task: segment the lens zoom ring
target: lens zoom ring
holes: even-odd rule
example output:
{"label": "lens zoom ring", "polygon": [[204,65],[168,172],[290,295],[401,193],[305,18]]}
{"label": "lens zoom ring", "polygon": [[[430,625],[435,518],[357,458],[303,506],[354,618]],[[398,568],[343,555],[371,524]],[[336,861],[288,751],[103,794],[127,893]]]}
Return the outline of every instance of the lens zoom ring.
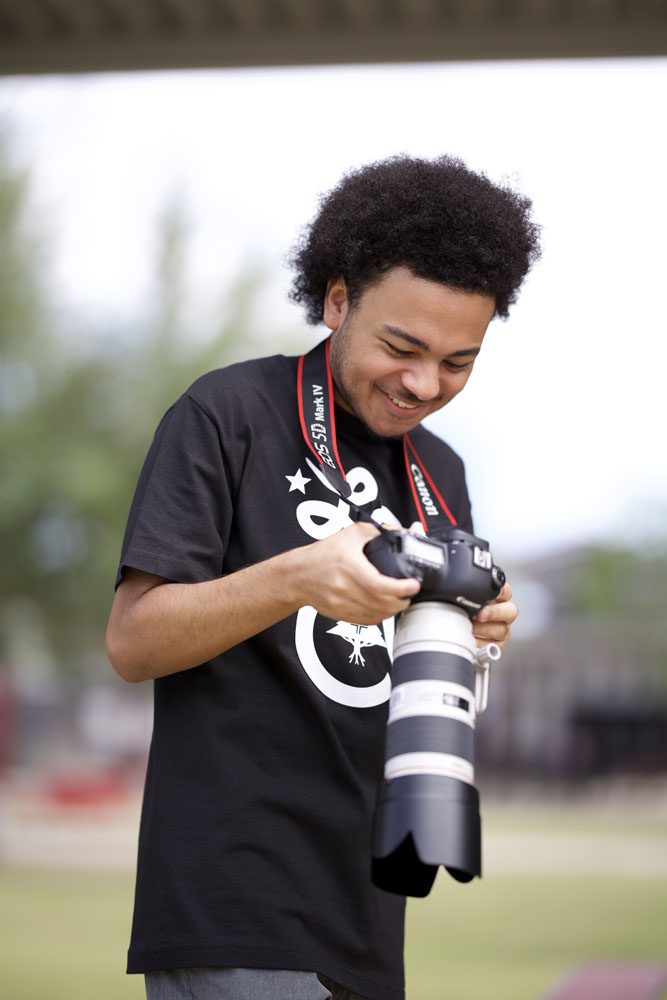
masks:
{"label": "lens zoom ring", "polygon": [[401,754],[422,751],[446,753],[461,757],[470,762],[474,763],[474,730],[464,723],[451,719],[436,718],[427,716],[418,716],[399,720],[387,726],[386,761]]}
{"label": "lens zoom ring", "polygon": [[421,680],[430,680],[447,681],[464,686],[474,691],[474,678],[475,670],[474,666],[469,660],[451,653],[431,651],[422,651],[398,656],[394,661],[391,673],[391,677],[393,686],[410,681]]}

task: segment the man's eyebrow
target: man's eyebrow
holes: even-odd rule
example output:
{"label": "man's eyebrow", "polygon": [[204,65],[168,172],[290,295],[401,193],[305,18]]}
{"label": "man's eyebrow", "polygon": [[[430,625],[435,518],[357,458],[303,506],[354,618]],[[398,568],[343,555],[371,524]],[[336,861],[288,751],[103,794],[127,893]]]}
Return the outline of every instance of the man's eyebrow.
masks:
{"label": "man's eyebrow", "polygon": [[[421,349],[426,353],[431,353],[431,348],[424,342],[401,328],[388,324],[383,324],[383,328],[389,333],[398,338],[408,343]],[[480,347],[473,347],[468,349],[460,349],[451,353],[448,357],[477,356],[480,352]]]}

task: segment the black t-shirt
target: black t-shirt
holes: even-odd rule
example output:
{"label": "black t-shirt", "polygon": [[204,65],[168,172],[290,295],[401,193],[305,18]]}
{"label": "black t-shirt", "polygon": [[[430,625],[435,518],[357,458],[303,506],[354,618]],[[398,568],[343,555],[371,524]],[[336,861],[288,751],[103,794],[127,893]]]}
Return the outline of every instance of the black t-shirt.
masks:
{"label": "black t-shirt", "polygon": [[[135,908],[128,972],[191,966],[226,966],[302,969],[320,972],[370,1000],[402,999],[404,898],[375,888],[370,879],[371,829],[375,795],[382,773],[393,621],[371,628],[325,619],[308,607],[203,665],[154,681],[155,719],[141,823]],[[348,507],[322,478],[301,435],[296,398],[296,359],[281,356],[235,365],[200,378],[163,417],[142,471],[128,521],[119,574],[128,566],[184,583],[209,580],[330,534],[349,524]],[[353,416],[336,410],[339,453],[356,501],[384,521],[408,525],[417,520],[400,441],[372,439]],[[461,527],[472,529],[461,460],[445,444],[421,427],[410,433],[416,450]]]}

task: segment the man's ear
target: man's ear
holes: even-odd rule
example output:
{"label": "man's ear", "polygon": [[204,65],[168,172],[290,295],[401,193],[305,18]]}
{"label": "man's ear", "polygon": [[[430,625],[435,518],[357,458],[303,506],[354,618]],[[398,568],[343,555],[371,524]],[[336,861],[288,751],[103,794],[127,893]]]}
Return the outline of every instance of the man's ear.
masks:
{"label": "man's ear", "polygon": [[349,305],[345,280],[341,275],[338,278],[330,280],[327,286],[324,300],[323,315],[323,320],[326,326],[332,331],[336,331],[345,319],[349,309]]}

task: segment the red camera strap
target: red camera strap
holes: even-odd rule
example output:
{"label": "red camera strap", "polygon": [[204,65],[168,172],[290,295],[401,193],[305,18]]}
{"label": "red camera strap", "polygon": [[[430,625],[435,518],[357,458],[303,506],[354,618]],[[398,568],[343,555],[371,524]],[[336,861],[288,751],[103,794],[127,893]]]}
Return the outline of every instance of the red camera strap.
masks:
{"label": "red camera strap", "polygon": [[[329,356],[330,337],[299,358],[297,381],[297,392],[300,422],[303,435],[308,446],[315,456],[323,473],[333,488],[350,504],[351,491],[338,452],[336,437],[333,384]],[[403,437],[403,447],[406,471],[419,518],[426,532],[435,528],[455,526],[456,521],[418,455],[407,432]]]}

